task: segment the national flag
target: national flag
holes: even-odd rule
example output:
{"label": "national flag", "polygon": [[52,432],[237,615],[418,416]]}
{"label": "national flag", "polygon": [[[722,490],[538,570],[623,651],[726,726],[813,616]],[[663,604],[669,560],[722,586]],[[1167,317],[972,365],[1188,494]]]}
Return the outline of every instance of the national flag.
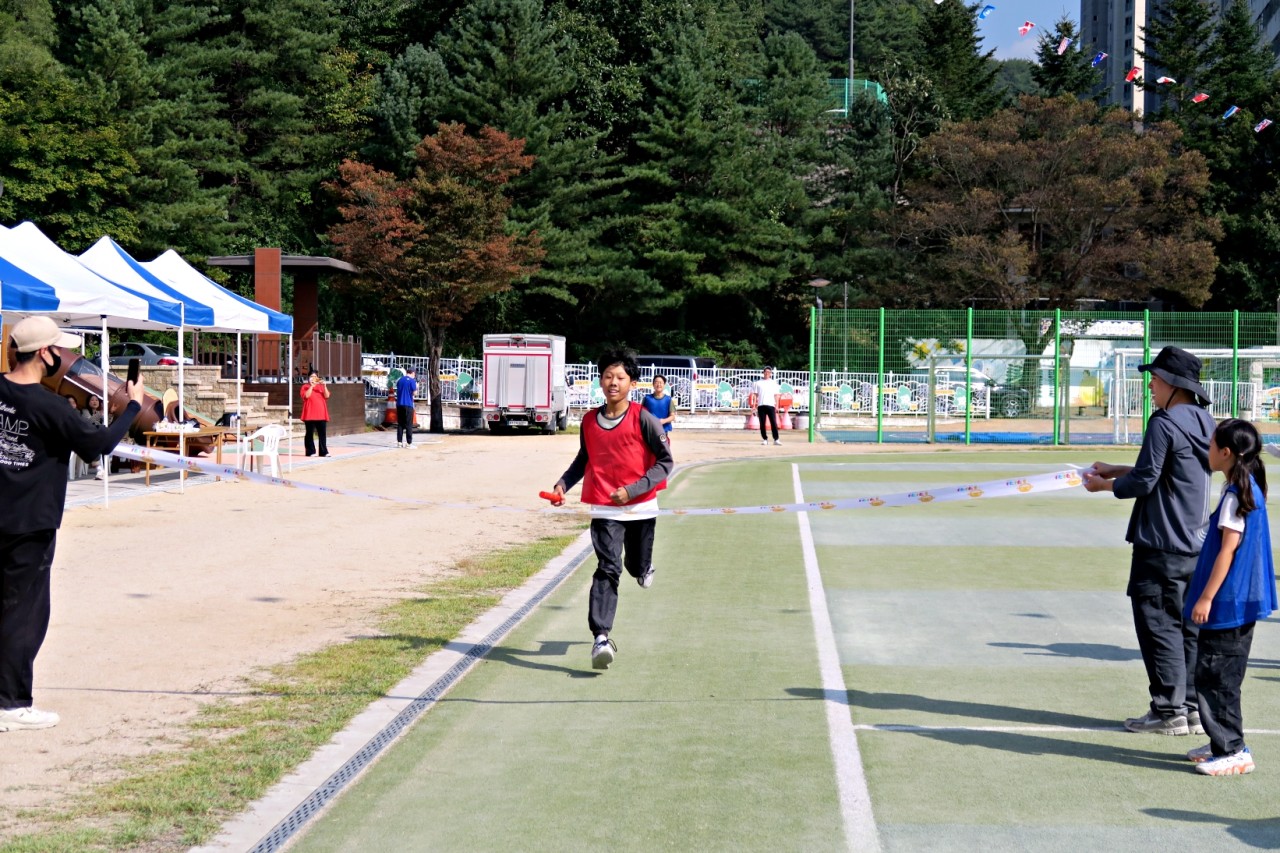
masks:
{"label": "national flag", "polygon": [[1203,102],[1209,98],[1209,94],[1202,92],[1197,93],[1189,99],[1194,103],[1198,104]]}
{"label": "national flag", "polygon": [[1072,39],[1068,37],[1064,37],[1060,42],[1057,49],[1057,54],[1062,55],[1064,54],[1072,42]]}
{"label": "national flag", "polygon": [[977,16],[980,19],[986,19],[990,14],[996,10],[996,6],[987,4],[979,12]]}
{"label": "national flag", "polygon": [[1176,79],[1168,76],[1159,76],[1156,81],[1159,84],[1173,84],[1177,83]]}
{"label": "national flag", "polygon": [[1228,119],[1233,116],[1239,111],[1239,107],[1235,105],[1231,105],[1223,114],[1222,119]]}
{"label": "national flag", "polygon": [[1258,124],[1254,126],[1254,133],[1260,132],[1265,129],[1273,123],[1271,119],[1263,118]]}
{"label": "national flag", "polygon": [[1108,59],[1108,54],[1104,52],[1098,52],[1094,57],[1091,62],[1091,66],[1095,67],[1102,63],[1107,57]]}
{"label": "national flag", "polygon": [[1025,36],[1036,26],[1033,22],[1025,21],[1024,24],[1017,28],[1020,36]]}
{"label": "national flag", "polygon": [[1140,75],[1141,71],[1140,67],[1134,65],[1125,77],[1125,82],[1131,83]]}

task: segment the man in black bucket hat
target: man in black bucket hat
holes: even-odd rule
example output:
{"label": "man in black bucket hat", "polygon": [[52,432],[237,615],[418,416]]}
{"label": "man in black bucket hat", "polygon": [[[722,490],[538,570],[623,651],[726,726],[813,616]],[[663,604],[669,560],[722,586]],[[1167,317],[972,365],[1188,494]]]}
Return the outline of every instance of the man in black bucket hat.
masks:
{"label": "man in black bucket hat", "polygon": [[1150,374],[1148,385],[1156,409],[1148,421],[1141,450],[1133,467],[1097,462],[1083,475],[1084,487],[1091,492],[1112,491],[1117,498],[1135,500],[1126,537],[1133,547],[1127,594],[1130,598],[1137,638],[1149,680],[1150,705],[1145,715],[1125,720],[1125,728],[1133,732],[1173,735],[1202,734],[1194,681],[1197,628],[1183,620],[1183,600],[1207,530],[1210,511],[1210,475],[1207,450],[1216,424],[1206,408],[1212,402],[1200,382],[1201,359],[1177,347],[1165,346],[1151,363],[1140,365],[1139,370]]}

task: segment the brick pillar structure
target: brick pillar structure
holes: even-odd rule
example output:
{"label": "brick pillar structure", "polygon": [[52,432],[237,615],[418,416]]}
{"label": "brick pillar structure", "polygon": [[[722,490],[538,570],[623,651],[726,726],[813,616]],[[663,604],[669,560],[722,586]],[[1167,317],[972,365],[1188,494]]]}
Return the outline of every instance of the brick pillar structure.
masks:
{"label": "brick pillar structure", "polygon": [[293,275],[294,291],[293,306],[294,328],[293,334],[295,358],[300,370],[307,371],[314,367],[324,372],[323,367],[312,365],[315,358],[315,341],[318,331],[318,297],[319,293],[318,274],[314,268],[295,268]]}
{"label": "brick pillar structure", "polygon": [[[282,309],[282,277],[281,250],[277,248],[257,248],[254,252],[254,269],[255,301],[259,304],[277,311]],[[282,353],[280,336],[276,334],[258,334],[256,338],[256,359],[259,375],[289,375],[289,369],[283,363],[285,357]]]}

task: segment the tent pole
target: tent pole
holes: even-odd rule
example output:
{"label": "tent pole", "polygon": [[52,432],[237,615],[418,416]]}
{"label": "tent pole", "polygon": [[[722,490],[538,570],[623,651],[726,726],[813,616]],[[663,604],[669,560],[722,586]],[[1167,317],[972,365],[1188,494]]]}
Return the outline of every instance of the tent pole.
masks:
{"label": "tent pole", "polygon": [[[102,319],[102,328],[100,338],[100,364],[103,375],[101,384],[103,397],[102,402],[102,415],[104,427],[109,424],[108,387],[108,354],[109,340],[105,315]],[[99,457],[99,470],[103,472],[103,494],[104,508],[109,508],[109,479],[112,455],[107,455]]]}
{"label": "tent pole", "polygon": [[242,428],[241,422],[243,416],[242,401],[242,390],[244,375],[242,348],[242,333],[237,330],[236,335],[237,346],[235,363],[237,396],[236,401],[236,435],[237,447],[240,447]]}
{"label": "tent pole", "polygon": [[288,471],[292,474],[293,468],[294,447],[293,444],[292,391],[294,368],[294,349],[292,332],[290,332],[288,350],[289,371],[288,378],[288,420],[289,438],[288,442],[289,454],[289,460]]}
{"label": "tent pole", "polygon": [[[179,430],[179,455],[185,459],[185,431],[183,431],[186,422],[185,395],[184,351],[183,342],[185,326],[185,302],[180,302],[180,322],[178,340],[178,375],[179,395],[177,411]],[[180,494],[185,494],[185,482],[186,468],[181,468],[180,473]]]}

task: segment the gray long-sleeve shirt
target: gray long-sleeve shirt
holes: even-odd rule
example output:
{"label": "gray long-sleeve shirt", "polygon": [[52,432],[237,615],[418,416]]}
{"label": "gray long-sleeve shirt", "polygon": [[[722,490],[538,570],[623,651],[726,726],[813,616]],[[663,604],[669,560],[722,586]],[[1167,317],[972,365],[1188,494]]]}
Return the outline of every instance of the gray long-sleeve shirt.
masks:
{"label": "gray long-sleeve shirt", "polygon": [[1135,545],[1183,555],[1197,555],[1201,549],[1207,529],[1210,512],[1210,471],[1208,465],[1208,446],[1216,425],[1211,415],[1199,406],[1184,403],[1169,410],[1159,410],[1150,417],[1139,454],[1132,471],[1114,480],[1113,493],[1119,499],[1136,499],[1125,540]]}

